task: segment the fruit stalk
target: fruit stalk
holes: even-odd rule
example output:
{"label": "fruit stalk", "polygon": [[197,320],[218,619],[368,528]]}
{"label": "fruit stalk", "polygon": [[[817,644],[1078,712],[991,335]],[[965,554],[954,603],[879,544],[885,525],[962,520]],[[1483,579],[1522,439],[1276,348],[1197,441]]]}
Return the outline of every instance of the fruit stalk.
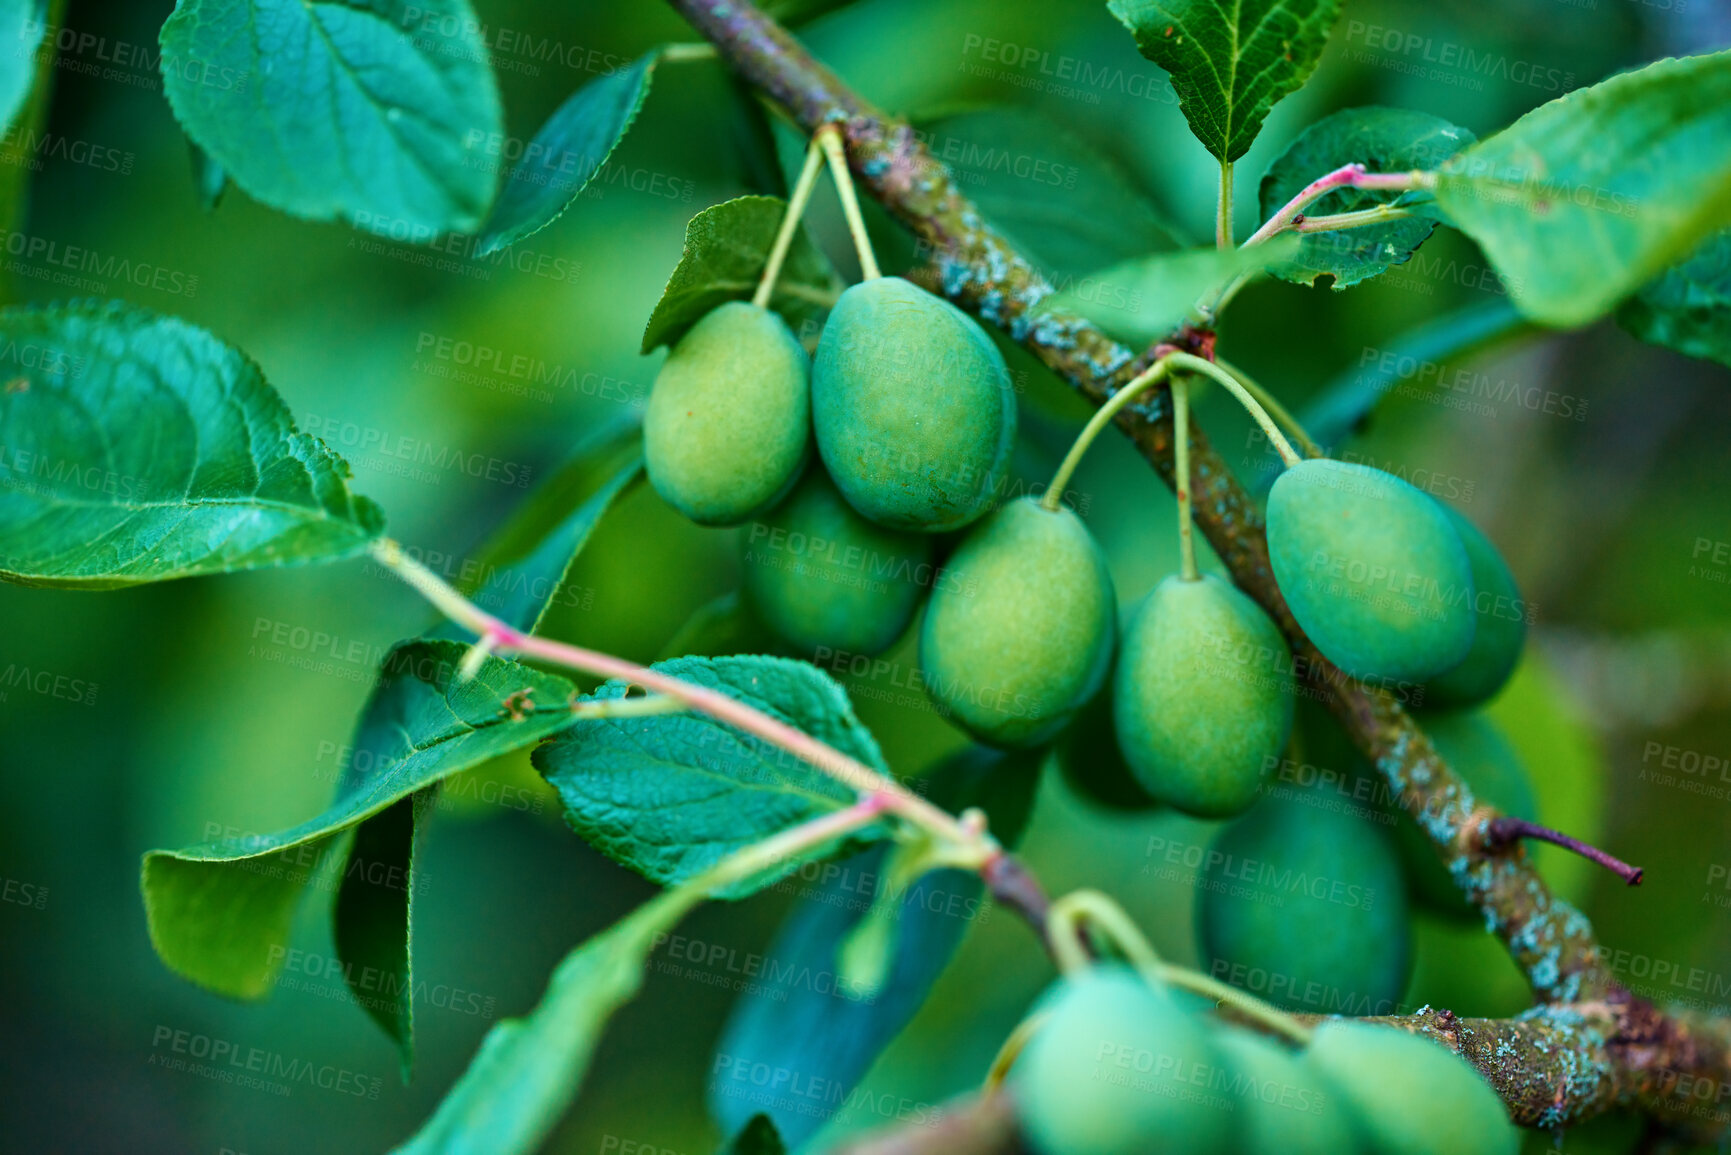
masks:
{"label": "fruit stalk", "polygon": [[[1196,520],[1239,587],[1261,604],[1291,641],[1295,661],[1311,683],[1327,690],[1330,708],[1414,816],[1428,815],[1427,831],[1442,858],[1461,867],[1456,876],[1473,880],[1470,897],[1523,970],[1539,999],[1578,1017],[1580,1030],[1548,1052],[1523,1053],[1520,1070],[1544,1090],[1551,1122],[1588,1117],[1638,1095],[1648,1110],[1674,1119],[1686,1117],[1689,1105],[1674,1089],[1679,1078],[1731,1079],[1731,1020],[1685,1014],[1664,1015],[1620,986],[1602,958],[1590,924],[1577,910],[1555,897],[1518,848],[1493,849],[1464,834],[1469,816],[1451,804],[1463,785],[1394,696],[1348,679],[1322,657],[1300,631],[1273,580],[1260,511],[1200,431],[1192,432]],[[932,252],[937,283],[950,301],[999,327],[1098,406],[1157,359],[1154,349],[1137,355],[1077,316],[1031,313],[1054,290],[1023,255],[989,225],[906,123],[887,116],[860,97],[748,0],[670,0],[746,82],[783,106],[808,133],[831,121],[841,126],[858,182]],[[1168,483],[1175,481],[1170,408],[1156,403],[1123,409],[1114,420]],[[1211,355],[1214,335],[1186,327],[1169,342],[1188,351]],[[1612,1047],[1587,1045],[1592,1037],[1640,1040]],[[1604,1078],[1582,1081],[1574,1071],[1603,1069]],[[1425,175],[1392,174],[1419,188]],[[1537,1117],[1510,1099],[1519,1120]],[[1480,1062],[1500,1091],[1507,1084]]]}
{"label": "fruit stalk", "polygon": [[[801,173],[791,191],[786,210],[766,262],[762,276],[751,302],[756,308],[768,307],[775,283],[805,212],[824,158],[824,148],[815,136],[809,147]],[[835,130],[827,127],[819,131],[819,136],[832,136]]]}

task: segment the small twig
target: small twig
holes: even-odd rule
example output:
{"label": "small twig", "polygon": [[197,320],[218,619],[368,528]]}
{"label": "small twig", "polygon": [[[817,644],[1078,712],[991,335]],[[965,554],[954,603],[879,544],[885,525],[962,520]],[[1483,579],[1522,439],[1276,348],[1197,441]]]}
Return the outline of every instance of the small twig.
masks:
{"label": "small twig", "polygon": [[1239,247],[1244,248],[1267,241],[1302,217],[1307,206],[1337,188],[1401,191],[1433,187],[1435,183],[1435,173],[1420,171],[1401,173],[1368,173],[1362,164],[1355,163],[1342,166],[1310,183],[1272,216]]}
{"label": "small twig", "polygon": [[1521,838],[1532,838],[1558,845],[1602,866],[1624,879],[1628,886],[1639,886],[1643,877],[1643,869],[1628,864],[1595,847],[1550,828],[1516,817],[1504,815],[1491,819],[1486,828],[1485,844],[1493,847],[1506,846]]}

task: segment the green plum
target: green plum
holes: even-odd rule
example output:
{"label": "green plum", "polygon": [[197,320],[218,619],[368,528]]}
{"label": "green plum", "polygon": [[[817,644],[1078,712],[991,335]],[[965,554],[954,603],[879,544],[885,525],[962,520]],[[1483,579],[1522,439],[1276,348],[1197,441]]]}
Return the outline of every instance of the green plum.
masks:
{"label": "green plum", "polygon": [[1513,1155],[1520,1149],[1520,1137],[1499,1099],[1474,1067],[1436,1042],[1400,1029],[1345,1021],[1329,1021],[1319,1025],[1303,1054],[1303,1064],[1326,1078],[1345,1100],[1364,1146],[1377,1155]]}
{"label": "green plum", "polygon": [[1507,683],[1521,655],[1526,635],[1526,605],[1505,560],[1485,535],[1463,515],[1444,506],[1465,548],[1473,577],[1476,626],[1474,641],[1463,662],[1427,682],[1424,701],[1427,706],[1460,708],[1482,704],[1492,698]]}
{"label": "green plum", "polygon": [[819,453],[841,492],[867,518],[892,528],[933,532],[960,528],[988,512],[1006,467],[1014,439],[1016,410],[1014,390],[1001,354],[977,323],[952,305],[900,278],[885,277],[850,286],[832,309],[815,358],[812,383],[812,413]]}
{"label": "green plum", "polygon": [[735,300],[710,311],[679,340],[658,373],[644,416],[644,448],[648,477],[657,494],[690,519],[704,525],[737,525],[775,505],[796,482],[810,452],[810,367],[808,355],[777,313]]}
{"label": "green plum", "polygon": [[1349,1155],[1358,1149],[1350,1108],[1325,1077],[1306,1066],[1295,1052],[1261,1034],[1230,1025],[1216,1032],[1212,1040],[1226,1077],[1222,1082],[1237,1095],[1235,1151],[1247,1155]]}
{"label": "green plum", "polygon": [[1109,678],[1102,687],[1076,714],[1055,747],[1055,757],[1060,773],[1075,794],[1092,804],[1111,811],[1128,812],[1144,811],[1160,805],[1142,786],[1130,769],[1118,744],[1112,713],[1112,686]]}
{"label": "green plum", "polygon": [[1311,459],[1286,469],[1271,488],[1267,510],[1267,539],[1274,576],[1299,625],[1324,656],[1353,678],[1399,682],[1422,682],[1456,666],[1466,658],[1475,637],[1474,589],[1468,553],[1444,508],[1412,485],[1378,469],[1326,459]]}
{"label": "green plum", "polygon": [[[1537,804],[1526,770],[1515,750],[1494,723],[1480,712],[1425,712],[1418,720],[1439,752],[1471,790],[1475,798],[1512,815],[1530,820],[1537,818]],[[1396,827],[1395,844],[1405,865],[1413,898],[1434,912],[1462,919],[1477,919],[1479,913],[1467,903],[1460,889],[1440,860],[1434,847],[1416,823],[1403,817]]]}
{"label": "green plum", "polygon": [[1277,627],[1251,599],[1223,580],[1208,574],[1196,580],[1168,576],[1143,602],[1126,628],[1123,650],[1114,679],[1114,719],[1119,746],[1138,781],[1155,798],[1193,815],[1221,818],[1242,812],[1256,800],[1267,771],[1278,762],[1291,731],[1295,698],[1290,653]]}
{"label": "green plum", "polygon": [[1335,808],[1340,802],[1326,793],[1299,790],[1294,797],[1268,796],[1218,834],[1205,861],[1196,914],[1202,959],[1212,975],[1289,1010],[1360,1015],[1393,1013],[1406,985],[1411,961],[1411,926],[1398,855],[1373,824]]}
{"label": "green plum", "polygon": [[1014,1097],[1023,1133],[1039,1155],[1144,1155],[1152,1149],[1203,1155],[1231,1151],[1231,1103],[1209,1093],[1207,1082],[1217,1065],[1205,1020],[1180,1005],[1165,989],[1152,987],[1135,974],[1118,967],[1095,967],[1061,979],[1040,1002],[1047,1015],[1012,1070]]}
{"label": "green plum", "polygon": [[946,564],[929,604],[920,636],[920,666],[927,691],[946,715],[980,739],[1001,747],[1033,746],[1055,736],[1105,681],[1115,639],[1115,595],[1103,554],[1080,519],[1068,509],[1048,510],[1031,496],[1005,505],[969,533]]}
{"label": "green plum", "polygon": [[800,650],[876,654],[891,646],[908,627],[933,576],[930,538],[885,529],[864,519],[848,505],[821,469],[813,468],[788,498],[762,519],[748,526],[743,535],[743,586],[749,605],[770,628]]}

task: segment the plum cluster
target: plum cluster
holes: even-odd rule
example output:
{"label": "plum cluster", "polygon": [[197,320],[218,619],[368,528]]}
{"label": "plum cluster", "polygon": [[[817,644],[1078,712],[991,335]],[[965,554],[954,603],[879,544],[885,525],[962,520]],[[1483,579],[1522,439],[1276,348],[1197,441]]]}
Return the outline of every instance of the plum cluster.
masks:
{"label": "plum cluster", "polygon": [[1021,1128],[1040,1155],[1141,1155],[1153,1149],[1207,1155],[1232,1153],[1298,1155],[1514,1155],[1520,1141],[1497,1096],[1468,1063],[1434,1042],[1400,1030],[1346,1021],[1326,1021],[1297,1049],[1207,1013],[1213,1004],[1144,975],[1114,966],[1096,966],[1069,974],[1046,993],[1037,1012],[1044,1015],[1011,1073]]}

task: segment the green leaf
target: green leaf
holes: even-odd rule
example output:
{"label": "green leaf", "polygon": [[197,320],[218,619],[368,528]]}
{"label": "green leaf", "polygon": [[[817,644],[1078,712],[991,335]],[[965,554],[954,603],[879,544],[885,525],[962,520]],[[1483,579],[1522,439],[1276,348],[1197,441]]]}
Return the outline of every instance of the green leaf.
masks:
{"label": "green leaf", "polygon": [[[480,580],[469,583],[472,598],[518,630],[535,632],[548,607],[562,596],[569,567],[608,505],[641,477],[641,433],[635,422],[623,421],[603,426],[527,499],[496,536],[480,564]],[[412,1061],[412,933],[414,850],[436,794],[434,784],[359,823],[333,913],[335,945],[358,1001],[399,1045],[405,1077]],[[338,794],[362,784],[356,767],[368,767],[391,752],[379,745],[423,691],[414,680],[398,680],[372,694],[358,724],[349,768]],[[441,627],[435,635],[456,641],[467,636],[458,627]],[[393,999],[381,999],[379,991],[396,992]]]}
{"label": "green leaf", "polygon": [[643,969],[653,947],[705,894],[694,886],[667,891],[568,954],[555,970],[543,997],[527,1017],[501,1021],[488,1031],[475,1058],[419,1133],[395,1150],[396,1155],[518,1155],[536,1150],[576,1095],[609,1017],[641,989]]}
{"label": "green leaf", "polygon": [[[1475,140],[1471,132],[1426,113],[1400,109],[1371,107],[1343,110],[1314,123],[1295,139],[1272,165],[1260,184],[1262,218],[1268,219],[1315,180],[1347,164],[1362,163],[1371,172],[1431,171]],[[1407,261],[1435,228],[1434,218],[1414,217],[1380,225],[1304,235],[1294,260],[1271,268],[1273,275],[1289,281],[1313,285],[1322,277],[1331,277],[1334,289],[1341,290]],[[1315,201],[1304,211],[1310,216],[1366,210],[1404,197],[1402,192],[1337,188]]]}
{"label": "green leaf", "polygon": [[1221,162],[1233,162],[1248,150],[1273,105],[1303,85],[1314,69],[1340,11],[1340,0],[1109,0],[1108,9],[1131,31],[1142,54],[1168,72],[1192,132]]}
{"label": "green leaf", "polygon": [[[621,430],[607,430],[580,448],[554,478],[525,504],[527,508],[502,531],[499,544],[484,555],[481,565],[482,578],[471,592],[472,601],[517,629],[532,633],[538,629],[546,613],[565,591],[570,567],[609,508],[642,479],[644,466],[640,430],[633,424]],[[533,519],[549,501],[568,501],[576,492],[584,495],[571,511],[526,549],[516,553],[508,536],[520,522]]]}
{"label": "green leaf", "polygon": [[[714,719],[693,712],[637,717],[580,720],[534,753],[534,764],[560,793],[568,821],[582,837],[614,860],[665,886],[689,879],[739,849],[803,821],[852,804],[854,791],[799,759]],[[740,656],[716,658],[679,658],[652,666],[658,672],[726,693],[752,705],[880,771],[886,768],[875,740],[855,716],[845,693],[832,679],[807,663],[774,657]],[[727,895],[737,897],[774,882],[792,867],[732,887]],[[621,699],[628,687],[615,679],[586,700]]]}
{"label": "green leaf", "polygon": [[[782,198],[746,195],[702,210],[688,222],[681,259],[646,325],[641,348],[645,354],[663,344],[671,345],[709,311],[729,300],[749,298],[755,290],[787,204]],[[838,297],[844,286],[827,258],[811,242],[802,226],[796,233],[769,303],[797,328],[801,321],[821,316]]]}
{"label": "green leaf", "polygon": [[767,1115],[757,1113],[745,1125],[721,1150],[717,1155],[786,1155],[786,1148],[773,1123]]}
{"label": "green leaf", "polygon": [[1202,248],[1142,257],[1096,272],[1074,287],[1043,300],[1039,312],[1061,312],[1082,316],[1119,340],[1143,346],[1168,337],[1194,315],[1199,302],[1238,276],[1258,273],[1291,257],[1300,244],[1296,234],[1285,234],[1249,248],[1223,250]]}
{"label": "green leaf", "polygon": [[486,256],[518,242],[556,221],[602,168],[635,119],[649,91],[660,51],[650,52],[631,65],[591,81],[566,100],[542,126],[508,176],[482,232],[479,255]]}
{"label": "green leaf", "polygon": [[449,231],[471,231],[483,220],[494,191],[493,157],[503,145],[499,99],[481,23],[465,0],[419,0],[414,6],[375,0],[179,0],[160,33],[165,96],[187,133],[250,195],[279,210],[318,220],[341,219],[422,242]]}
{"label": "green leaf", "polygon": [[1645,286],[1618,311],[1617,320],[1627,330],[1644,341],[1731,366],[1731,229],[1714,235],[1687,260],[1666,270],[1654,281]]}
{"label": "green leaf", "polygon": [[[403,1081],[409,1081],[413,1058],[413,1008],[412,939],[409,933],[417,883],[416,870],[417,850],[425,816],[437,799],[437,785],[421,789],[360,822],[344,861],[343,874],[333,912],[333,939],[345,978],[360,1006],[397,1042]],[[378,697],[369,703],[369,712],[377,708]]]}
{"label": "green leaf", "polygon": [[571,682],[505,660],[489,657],[473,680],[457,684],[453,678],[467,647],[446,641],[413,641],[397,646],[387,658],[358,734],[349,769],[330,808],[317,817],[277,834],[244,836],[176,851],[151,851],[144,856],[142,887],[151,939],[163,961],[180,974],[221,994],[252,999],[266,994],[280,965],[297,899],[344,831],[441,779],[537,741],[570,722]]}
{"label": "green leaf", "polygon": [[1553,100],[1455,158],[1439,175],[1437,201],[1459,227],[1479,243],[1525,315],[1548,326],[1575,327],[1598,318],[1731,221],[1731,53],[1664,60]]}
{"label": "green leaf", "polygon": [[982,109],[916,119],[920,136],[933,155],[949,166],[982,216],[1013,241],[1060,289],[1069,279],[1139,255],[1179,247],[1180,232],[1112,158],[1067,129],[1032,111],[1008,107]]}
{"label": "green leaf", "polygon": [[103,589],[198,575],[327,560],[359,553],[382,531],[383,517],[373,502],[349,492],[349,466],[318,439],[296,430],[288,408],[250,359],[196,326],[115,303],[82,302],[44,308],[0,311],[0,373],[0,578],[31,585]]}
{"label": "green leaf", "polygon": [[[772,961],[735,1003],[711,1064],[710,1112],[726,1131],[742,1126],[754,1112],[766,1111],[787,1142],[799,1148],[825,1121],[822,1108],[837,1109],[883,1051],[920,1009],[970,926],[985,920],[987,910],[979,877],[969,872],[945,869],[926,874],[889,901],[898,903],[891,954],[882,985],[867,994],[846,981],[840,951],[869,912],[861,898],[881,886],[886,848],[879,845],[837,864],[840,868],[796,903],[764,957]],[[1044,751],[1005,753],[974,745],[944,760],[924,781],[924,794],[953,814],[977,805],[987,813],[991,831],[1006,848],[1018,843],[1032,809]],[[733,1077],[759,1070],[798,1072],[799,1081],[833,1090],[819,1103],[753,1085],[750,1079]],[[833,984],[809,981],[814,974],[838,976]]]}
{"label": "green leaf", "polygon": [[0,0],[0,43],[8,46],[0,56],[0,133],[11,129],[31,95],[37,71],[37,55],[48,24],[48,0]]}

